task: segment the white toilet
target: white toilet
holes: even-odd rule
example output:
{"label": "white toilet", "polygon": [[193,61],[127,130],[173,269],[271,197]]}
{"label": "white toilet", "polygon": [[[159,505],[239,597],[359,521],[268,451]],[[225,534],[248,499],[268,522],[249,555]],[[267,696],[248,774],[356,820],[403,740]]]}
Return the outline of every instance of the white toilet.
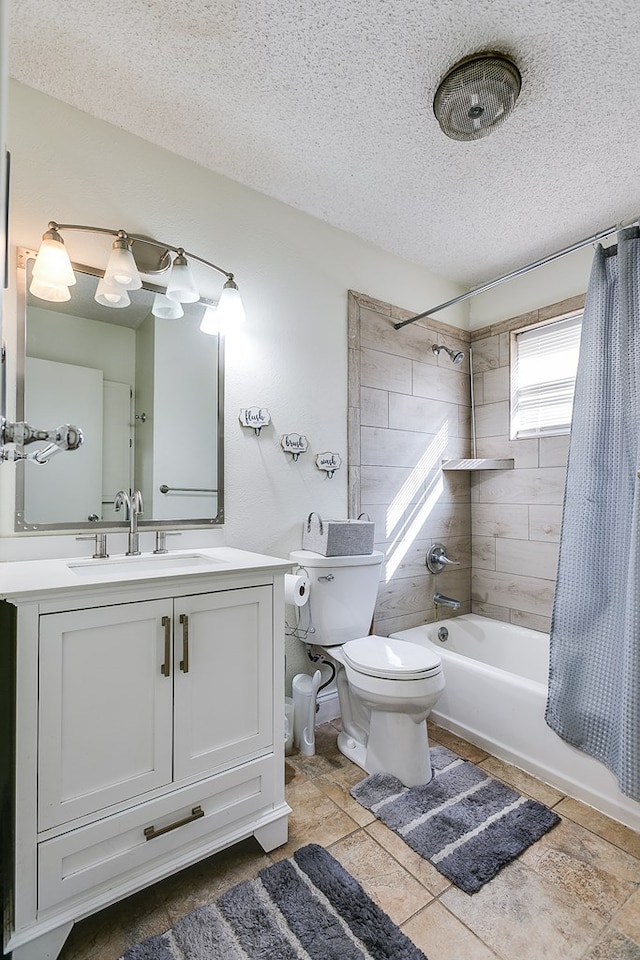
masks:
{"label": "white toilet", "polygon": [[323,649],[327,660],[334,662],[343,729],[338,738],[339,750],[369,773],[384,772],[394,775],[407,787],[428,783],[432,776],[427,735],[426,719],[444,689],[444,680],[440,657],[422,646],[398,639],[368,635],[374,611],[383,556],[379,551],[368,555],[330,557],[304,550],[291,552],[290,558],[310,579],[309,614],[313,631],[304,642]]}

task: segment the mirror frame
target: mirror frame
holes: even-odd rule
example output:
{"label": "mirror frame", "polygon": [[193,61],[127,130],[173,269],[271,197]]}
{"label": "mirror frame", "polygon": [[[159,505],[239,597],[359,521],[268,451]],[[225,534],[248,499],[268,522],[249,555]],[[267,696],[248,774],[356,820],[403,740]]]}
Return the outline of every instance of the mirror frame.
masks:
{"label": "mirror frame", "polygon": [[[143,513],[137,523],[140,530],[164,530],[178,528],[200,529],[222,525],[224,521],[224,397],[225,390],[224,336],[218,334],[217,339],[217,420],[215,426],[217,433],[217,516],[210,518],[161,520],[145,519]],[[36,260],[36,251],[20,246],[17,250],[17,302],[16,337],[16,421],[22,421],[25,417],[25,379],[27,311],[27,265],[29,260]],[[38,467],[26,461],[18,465],[16,479],[14,526],[17,533],[47,531],[62,533],[106,530],[125,531],[130,527],[128,521],[83,521],[64,523],[30,523],[24,520],[24,470]],[[103,277],[103,271],[91,266],[72,262],[73,271],[98,278]],[[153,293],[165,293],[165,286],[159,286],[144,280],[142,288]],[[207,306],[216,306],[218,302],[201,297],[199,302]],[[73,451],[61,455],[73,455]]]}

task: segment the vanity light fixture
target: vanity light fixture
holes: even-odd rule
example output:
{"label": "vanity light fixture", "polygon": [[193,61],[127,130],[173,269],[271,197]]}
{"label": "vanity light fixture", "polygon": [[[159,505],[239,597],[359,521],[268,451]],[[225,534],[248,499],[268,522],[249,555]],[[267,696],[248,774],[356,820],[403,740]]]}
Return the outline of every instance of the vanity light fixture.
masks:
{"label": "vanity light fixture", "polygon": [[202,332],[212,335],[228,333],[242,324],[246,320],[238,288],[232,275],[229,276],[223,287],[217,307],[209,306],[205,311],[200,326]]}
{"label": "vanity light fixture", "polygon": [[[114,308],[122,308],[130,305],[130,299],[128,295],[126,287],[116,282],[107,281],[106,274],[98,283],[94,298],[101,305]],[[34,293],[32,285],[29,290]]]}
{"label": "vanity light fixture", "polygon": [[112,245],[112,250],[103,276],[106,283],[123,287],[128,290],[142,288],[142,282],[126,233],[121,230]]}
{"label": "vanity light fixture", "polygon": [[42,239],[33,270],[30,292],[36,297],[53,302],[64,302],[71,298],[69,287],[77,281],[60,231],[73,230],[113,236],[114,240],[103,278],[99,281],[95,295],[95,301],[106,307],[119,308],[127,306],[130,302],[128,291],[138,289],[142,286],[141,274],[157,276],[169,271],[166,293],[156,293],[152,309],[153,316],[175,320],[183,316],[181,304],[200,301],[200,295],[192,275],[189,261],[195,261],[227,277],[214,316],[212,307],[207,307],[200,329],[207,334],[222,333],[244,320],[244,312],[237,285],[233,274],[206,260],[179,247],[125,231],[75,224],[61,224],[51,221]]}
{"label": "vanity light fixture", "polygon": [[215,335],[219,333],[219,322],[217,318],[217,308],[207,305],[200,325],[200,329],[204,334]]}
{"label": "vanity light fixture", "polygon": [[182,248],[178,248],[178,254],[174,259],[167,287],[166,294],[167,298],[180,303],[185,303],[197,302],[199,299],[199,294],[192,275],[191,270]]}
{"label": "vanity light fixture", "polygon": [[245,316],[239,291],[232,274],[230,274],[223,287],[218,307],[224,317],[225,323],[232,325],[238,324],[244,322]]}
{"label": "vanity light fixture", "polygon": [[[178,319],[184,316],[184,312],[180,303],[174,300],[169,299],[165,294],[160,293],[156,293],[152,308],[152,312],[155,317],[170,319]],[[205,317],[210,308],[206,307]]]}
{"label": "vanity light fixture", "polygon": [[44,299],[51,302],[65,302],[70,300],[71,296],[68,286],[61,284],[53,284],[42,280],[34,276],[30,286],[30,292],[40,299]]}
{"label": "vanity light fixture", "polygon": [[77,282],[63,240],[58,231],[58,227],[54,222],[50,222],[47,231],[43,234],[38,256],[33,271],[33,276],[45,284],[53,286],[70,286]]}

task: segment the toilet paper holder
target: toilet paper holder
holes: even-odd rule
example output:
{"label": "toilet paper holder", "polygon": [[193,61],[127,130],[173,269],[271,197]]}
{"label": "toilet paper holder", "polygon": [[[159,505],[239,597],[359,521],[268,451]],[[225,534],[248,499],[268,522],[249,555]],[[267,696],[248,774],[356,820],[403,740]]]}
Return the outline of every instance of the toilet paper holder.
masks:
{"label": "toilet paper holder", "polygon": [[299,607],[301,607],[307,604],[309,597],[310,582],[308,577],[302,574],[297,573],[293,574],[285,574],[284,581],[284,595],[285,603]]}

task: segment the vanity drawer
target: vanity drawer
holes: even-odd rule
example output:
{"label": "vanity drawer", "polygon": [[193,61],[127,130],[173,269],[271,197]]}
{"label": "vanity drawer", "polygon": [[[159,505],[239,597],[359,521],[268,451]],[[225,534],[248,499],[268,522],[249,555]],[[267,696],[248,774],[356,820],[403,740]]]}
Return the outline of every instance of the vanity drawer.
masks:
{"label": "vanity drawer", "polygon": [[[245,817],[254,820],[256,812],[271,807],[274,790],[275,758],[270,755],[219,775],[52,839],[41,842],[38,846],[38,908],[40,912],[73,899],[84,899],[155,870],[159,872],[150,882],[173,871],[162,868],[174,862],[176,871],[191,862],[190,851],[194,853],[193,860],[199,859],[209,843],[212,852],[225,846],[224,835],[238,828]],[[252,832],[249,822],[247,835]]]}

